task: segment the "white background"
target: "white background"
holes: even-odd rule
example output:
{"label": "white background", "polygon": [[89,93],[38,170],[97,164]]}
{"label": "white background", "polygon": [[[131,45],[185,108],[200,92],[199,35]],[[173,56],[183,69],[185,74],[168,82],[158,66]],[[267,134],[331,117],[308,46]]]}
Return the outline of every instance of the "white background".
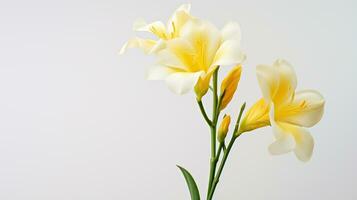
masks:
{"label": "white background", "polygon": [[[133,36],[132,22],[141,17],[149,21],[166,20],[179,5],[186,2],[161,0],[141,1],[100,0],[94,1],[67,0],[59,1],[1,1],[0,17],[0,200],[125,200],[129,199],[178,200],[190,199],[184,180],[175,164],[180,164],[190,170],[196,179],[204,196],[207,180],[209,156],[209,133],[195,103],[194,95],[176,96],[167,89],[163,82],[149,82],[144,79],[145,69],[153,63],[153,59],[145,56],[138,50],[131,50],[123,56],[118,56],[118,50],[127,39]],[[203,1],[192,1],[192,13],[196,16],[210,20],[220,27],[230,20],[237,21],[241,24],[243,32],[243,48],[249,57],[244,65],[243,76],[236,96],[226,112],[236,116],[241,102],[247,101],[249,107],[261,95],[255,76],[255,65],[260,64],[270,64],[277,58],[284,58],[294,65],[298,78],[298,89],[318,89],[326,98],[326,110],[322,121],[310,130],[315,138],[315,149],[312,161],[301,164],[292,153],[281,156],[270,156],[266,148],[274,140],[269,126],[241,137],[231,154],[217,190],[215,199],[228,200],[264,200],[339,199],[350,200],[357,199],[356,101],[357,1],[319,0],[290,1],[222,0],[214,2]]]}

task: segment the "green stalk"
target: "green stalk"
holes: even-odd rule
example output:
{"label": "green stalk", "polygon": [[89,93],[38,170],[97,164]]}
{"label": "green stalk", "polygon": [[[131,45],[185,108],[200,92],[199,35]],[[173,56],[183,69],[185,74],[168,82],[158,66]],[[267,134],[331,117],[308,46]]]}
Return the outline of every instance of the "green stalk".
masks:
{"label": "green stalk", "polygon": [[237,132],[242,115],[245,108],[245,102],[241,107],[239,115],[237,119],[236,126],[231,139],[228,145],[226,151],[225,149],[224,154],[218,170],[216,175],[213,180],[213,182],[211,188],[208,192],[207,200],[212,200],[212,198],[218,183],[224,167],[227,160],[228,156],[235,141],[240,135],[241,134],[237,134]]}
{"label": "green stalk", "polygon": [[[211,152],[210,167],[209,178],[208,187],[207,191],[210,191],[213,182],[214,176],[216,169],[217,162],[215,161],[216,159],[216,133],[217,119],[216,121],[217,109],[218,101],[217,88],[218,70],[219,68],[217,67],[213,74],[213,107],[212,118],[211,133]],[[207,198],[209,193],[210,192],[207,192]]]}

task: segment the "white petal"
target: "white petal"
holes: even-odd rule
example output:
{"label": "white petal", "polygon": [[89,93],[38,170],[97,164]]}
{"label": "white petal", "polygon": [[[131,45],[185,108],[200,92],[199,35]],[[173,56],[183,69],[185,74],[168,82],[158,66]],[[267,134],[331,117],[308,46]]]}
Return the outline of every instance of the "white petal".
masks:
{"label": "white petal", "polygon": [[213,66],[222,65],[229,65],[238,64],[242,63],[245,59],[245,53],[244,55],[240,49],[239,42],[240,41],[234,40],[228,40],[224,42],[223,42],[217,51],[214,59]]}
{"label": "white petal", "polygon": [[188,72],[175,72],[177,73],[173,73],[166,78],[166,82],[170,90],[175,93],[181,95],[186,93],[193,89],[198,80],[198,79],[203,72],[190,73]]}
{"label": "white petal", "polygon": [[182,25],[180,19],[181,16],[182,18],[182,15],[188,15],[190,13],[191,5],[192,4],[184,4],[175,10],[175,11],[168,21],[167,27],[171,28],[169,30],[170,32],[173,31],[172,23],[174,23],[180,27]]}
{"label": "white petal", "polygon": [[275,121],[275,115],[274,117],[275,111],[274,106],[275,105],[271,104],[271,109],[269,113],[270,121],[275,134],[277,141],[270,145],[269,150],[272,154],[280,154],[289,152],[293,150],[298,159],[302,161],[308,161],[311,157],[314,145],[313,139],[307,130],[308,129],[291,124],[279,121]]}
{"label": "white petal", "polygon": [[[324,102],[325,102],[323,97],[319,92],[312,90],[303,90],[295,93],[294,100],[291,104],[291,105],[296,107],[296,108],[295,112],[292,112],[288,115],[281,119],[283,121],[301,126],[307,127],[311,127],[313,126],[321,120],[324,110]],[[281,111],[284,112],[284,110]]]}
{"label": "white petal", "polygon": [[312,155],[314,146],[314,142],[313,138],[309,132],[304,128],[298,128],[296,134],[297,139],[296,140],[296,146],[294,152],[298,159],[305,162],[310,160],[310,159]]}
{"label": "white petal", "polygon": [[226,24],[221,31],[223,41],[230,40],[236,40],[240,45],[241,37],[241,30],[239,24],[234,22],[230,22]]}
{"label": "white petal", "polygon": [[183,4],[175,11],[184,11],[188,13],[189,13],[191,8],[191,4],[187,3],[188,4]]}
{"label": "white petal", "polygon": [[276,155],[282,154],[285,153],[292,151],[295,147],[295,140],[292,134],[286,132],[286,131],[283,126],[281,128],[281,124],[275,121],[275,115],[274,117],[275,111],[273,103],[272,105],[271,103],[270,108],[269,115],[270,121],[276,140],[276,141],[269,146],[269,150],[271,154]]}
{"label": "white petal", "polygon": [[165,80],[167,76],[169,76],[174,71],[169,68],[161,66],[154,66],[156,67],[152,67],[147,70],[146,77],[147,80]]}
{"label": "white petal", "polygon": [[156,21],[148,24],[144,21],[142,20],[138,20],[134,23],[133,27],[135,31],[141,31],[150,32],[157,36],[158,38],[165,39],[167,38],[167,34],[165,25],[160,21]]}
{"label": "white petal", "polygon": [[161,40],[158,40],[156,44],[152,47],[149,53],[150,54],[156,54],[160,51],[164,49],[166,46],[166,42],[164,40],[160,39]]}
{"label": "white petal", "polygon": [[128,48],[138,48],[142,49],[145,53],[150,53],[150,52],[155,45],[156,45],[156,41],[148,39],[134,38],[133,38],[124,44],[119,53],[120,54],[121,54],[125,53]]}
{"label": "white petal", "polygon": [[279,83],[279,76],[276,70],[270,66],[266,65],[258,65],[256,68],[256,73],[258,81],[260,87],[264,98],[267,103],[270,104],[277,88]]}
{"label": "white petal", "polygon": [[287,134],[282,137],[279,138],[273,143],[269,146],[269,152],[273,155],[278,155],[290,152],[295,149],[295,141],[293,136],[289,134]]}

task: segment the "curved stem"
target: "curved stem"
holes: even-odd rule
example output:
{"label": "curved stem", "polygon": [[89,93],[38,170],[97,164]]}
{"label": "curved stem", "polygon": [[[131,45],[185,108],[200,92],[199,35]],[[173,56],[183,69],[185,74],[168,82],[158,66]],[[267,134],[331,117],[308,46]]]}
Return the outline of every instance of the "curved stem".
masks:
{"label": "curved stem", "polygon": [[199,100],[197,101],[201,112],[205,120],[210,127],[212,126],[212,122],[207,115],[202,102],[203,101]]}

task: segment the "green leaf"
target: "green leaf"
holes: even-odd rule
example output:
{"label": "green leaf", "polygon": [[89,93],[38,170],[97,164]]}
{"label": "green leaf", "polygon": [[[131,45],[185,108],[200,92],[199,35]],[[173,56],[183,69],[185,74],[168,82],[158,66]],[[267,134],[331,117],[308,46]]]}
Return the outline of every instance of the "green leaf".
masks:
{"label": "green leaf", "polygon": [[181,171],[185,179],[188,186],[189,192],[190,190],[191,200],[200,200],[200,196],[198,188],[196,183],[194,179],[190,173],[185,169],[182,167],[178,165],[177,166]]}

